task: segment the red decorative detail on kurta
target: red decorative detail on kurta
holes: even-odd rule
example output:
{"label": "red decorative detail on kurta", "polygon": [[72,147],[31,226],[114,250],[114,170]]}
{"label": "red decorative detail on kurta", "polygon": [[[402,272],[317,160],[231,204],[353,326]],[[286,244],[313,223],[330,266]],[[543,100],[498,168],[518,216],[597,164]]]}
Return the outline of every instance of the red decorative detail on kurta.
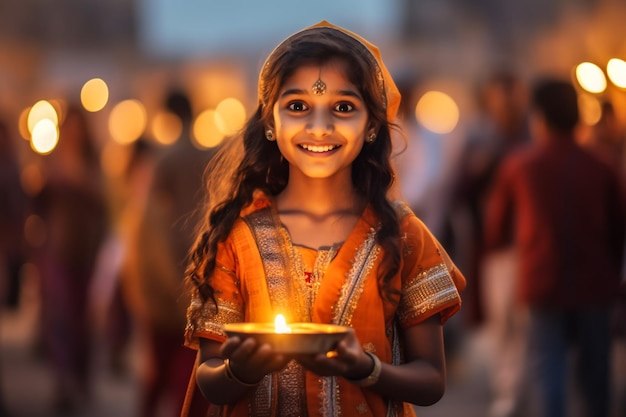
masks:
{"label": "red decorative detail on kurta", "polygon": [[312,277],[312,272],[309,272],[305,271],[304,274],[305,278],[305,282],[310,286],[311,285]]}

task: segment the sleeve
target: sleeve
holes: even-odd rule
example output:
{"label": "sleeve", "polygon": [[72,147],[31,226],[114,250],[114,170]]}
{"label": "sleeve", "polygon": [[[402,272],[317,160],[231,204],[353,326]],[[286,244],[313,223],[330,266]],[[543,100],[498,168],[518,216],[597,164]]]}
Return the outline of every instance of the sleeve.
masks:
{"label": "sleeve", "polygon": [[187,345],[196,349],[200,337],[222,342],[227,338],[222,325],[231,322],[241,322],[244,318],[244,305],[241,288],[241,282],[238,275],[238,262],[232,235],[228,239],[218,245],[215,270],[211,278],[211,285],[214,291],[216,305],[210,300],[203,302],[197,289],[193,291],[187,314],[187,326],[186,331],[188,340]]}
{"label": "sleeve", "polygon": [[445,250],[423,223],[413,214],[404,216],[401,225],[402,253],[403,261],[401,275],[401,296],[398,314],[400,325],[405,328],[411,327],[436,314],[440,314],[443,324],[461,308],[460,292],[465,288],[466,281],[463,275],[454,264]]}

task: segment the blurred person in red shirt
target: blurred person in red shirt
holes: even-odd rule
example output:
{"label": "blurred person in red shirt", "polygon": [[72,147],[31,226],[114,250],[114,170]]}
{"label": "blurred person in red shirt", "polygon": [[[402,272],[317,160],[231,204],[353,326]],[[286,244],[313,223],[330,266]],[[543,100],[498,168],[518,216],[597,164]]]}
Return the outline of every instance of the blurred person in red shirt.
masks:
{"label": "blurred person in red shirt", "polygon": [[580,119],[576,92],[571,83],[547,79],[536,84],[531,96],[531,127],[533,146],[515,152],[506,158],[498,173],[489,197],[486,214],[486,242],[490,249],[513,242],[519,253],[519,277],[517,285],[517,301],[528,309],[529,321],[527,360],[529,367],[529,387],[534,396],[532,403],[539,407],[533,415],[545,417],[564,417],[567,410],[568,360],[570,348],[576,348],[576,374],[588,416],[608,417],[610,400],[610,370],[611,346],[610,315],[618,291],[624,246],[625,208],[623,190],[619,177],[611,167],[577,144],[574,133]]}

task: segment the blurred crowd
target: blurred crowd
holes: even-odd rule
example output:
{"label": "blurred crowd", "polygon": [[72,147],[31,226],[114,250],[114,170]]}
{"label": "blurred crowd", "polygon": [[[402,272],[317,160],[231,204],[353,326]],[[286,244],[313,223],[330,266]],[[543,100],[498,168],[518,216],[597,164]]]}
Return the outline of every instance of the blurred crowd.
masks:
{"label": "blurred crowd", "polygon": [[[553,416],[626,417],[626,285],[624,275],[624,183],[626,179],[626,127],[610,101],[603,102],[601,119],[592,127],[577,123],[575,129],[555,129],[551,117],[562,118],[573,98],[553,91],[546,100],[538,95],[534,82],[505,70],[488,75],[477,83],[473,118],[460,129],[461,140],[452,140],[424,129],[412,116],[421,90],[418,81],[402,80],[403,107],[400,123],[405,135],[398,138],[397,174],[403,197],[449,250],[468,280],[461,313],[446,329],[450,367],[457,366],[469,339],[479,337],[485,342],[484,365],[490,385],[489,417],[531,416],[528,405],[538,401],[532,363],[553,354],[567,362],[554,367],[584,364],[598,355],[593,346],[604,348],[606,362],[595,362],[593,369],[549,369],[554,381],[540,392],[545,396],[564,397],[570,414],[549,414]],[[26,173],[17,149],[25,144],[7,119],[0,122],[0,291],[3,312],[27,308],[20,293],[25,281],[37,283],[39,312],[32,352],[44,358],[56,387],[49,409],[57,415],[80,415],[93,400],[93,344],[105,346],[109,373],[137,372],[140,387],[134,417],[177,416],[196,353],[182,346],[186,304],[183,287],[186,252],[190,246],[202,187],[203,169],[214,150],[199,150],[190,141],[193,107],[185,91],[174,89],[163,98],[163,105],[181,120],[183,131],[174,146],[160,146],[145,136],[127,146],[123,174],[112,180],[101,170],[101,145],[94,140],[89,113],[69,104],[61,123],[59,145],[50,155],[38,156],[38,186],[25,186]],[[539,304],[529,294],[524,282],[528,273],[570,277],[571,281],[551,288]],[[543,162],[524,163],[547,144],[539,142],[556,136],[569,143]],[[20,415],[0,393],[2,415]],[[129,351],[135,343],[141,355],[141,367],[133,366]],[[559,222],[565,237],[548,235],[549,225]],[[588,387],[584,379],[605,377],[606,385]],[[611,409],[584,414],[587,405],[602,404]],[[539,264],[536,271],[528,272],[529,251]],[[538,112],[545,120],[542,129],[534,122]],[[596,330],[605,326],[609,340]],[[594,254],[593,264],[586,263],[588,253]],[[545,196],[531,187],[547,188]],[[537,233],[522,239],[537,226]]]}
{"label": "blurred crowd", "polygon": [[[55,387],[49,410],[59,415],[82,415],[93,399],[93,363],[96,344],[105,345],[110,373],[138,371],[139,386],[136,416],[178,416],[196,354],[182,345],[187,303],[183,290],[186,251],[192,245],[194,209],[200,201],[203,169],[213,151],[196,149],[190,140],[192,105],[184,91],[172,90],[164,100],[164,106],[181,120],[182,131],[177,144],[162,148],[143,137],[128,146],[123,172],[115,181],[105,176],[101,167],[100,151],[93,137],[88,111],[69,105],[60,125],[60,142],[51,154],[39,157],[40,186],[33,190],[23,187],[24,176],[15,147],[20,144],[4,124],[1,130],[1,207],[2,241],[0,256],[3,310],[22,309],[20,291],[24,283],[35,281],[38,291],[39,317],[33,349],[46,360]],[[141,349],[142,367],[134,367],[127,362],[130,343],[138,343]]]}
{"label": "blurred crowd", "polygon": [[[610,101],[602,101],[600,118],[594,125],[583,124],[576,87],[567,79],[525,79],[508,70],[489,74],[478,86],[476,96],[477,116],[467,125],[460,150],[452,149],[441,140],[432,140],[408,117],[409,147],[399,161],[399,172],[405,197],[416,211],[450,249],[469,281],[463,296],[463,323],[446,331],[452,342],[452,359],[466,347],[466,339],[480,338],[490,395],[487,414],[492,417],[537,416],[626,416],[625,327],[626,270],[624,266],[626,219],[625,202],[626,158],[625,127]],[[410,115],[413,103],[404,103]],[[409,90],[402,96],[411,99]]]}

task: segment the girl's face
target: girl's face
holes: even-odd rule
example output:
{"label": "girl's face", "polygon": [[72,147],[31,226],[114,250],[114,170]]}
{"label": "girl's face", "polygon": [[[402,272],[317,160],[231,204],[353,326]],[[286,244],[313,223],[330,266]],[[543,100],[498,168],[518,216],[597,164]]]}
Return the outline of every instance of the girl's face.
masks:
{"label": "girl's face", "polygon": [[278,99],[273,108],[274,128],[277,144],[281,153],[290,164],[290,176],[300,174],[310,178],[330,178],[336,175],[350,175],[350,166],[361,150],[368,132],[368,111],[358,88],[345,77],[347,65],[341,59],[335,59],[321,65],[313,64],[300,67],[284,83],[279,92]]}

